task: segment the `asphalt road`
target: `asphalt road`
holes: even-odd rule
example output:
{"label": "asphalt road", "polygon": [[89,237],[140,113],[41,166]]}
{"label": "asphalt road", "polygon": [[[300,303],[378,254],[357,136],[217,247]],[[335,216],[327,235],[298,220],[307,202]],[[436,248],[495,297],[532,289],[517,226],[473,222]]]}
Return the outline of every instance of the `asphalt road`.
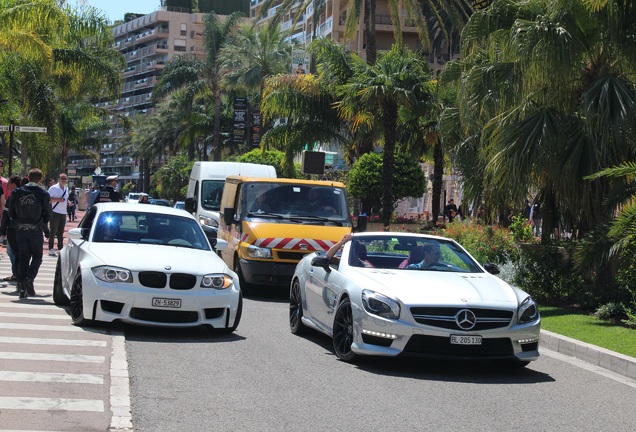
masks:
{"label": "asphalt road", "polygon": [[233,336],[214,336],[203,330],[171,331],[126,326],[126,346],[129,364],[133,426],[139,432],[162,431],[366,431],[371,430],[422,431],[633,431],[636,420],[633,404],[636,399],[636,382],[590,371],[545,349],[541,358],[524,369],[511,371],[485,365],[434,362],[411,359],[370,358],[356,365],[339,362],[333,354],[330,340],[317,333],[302,337],[291,335],[287,324],[288,304],[284,293],[272,298],[246,299],[242,322]]}

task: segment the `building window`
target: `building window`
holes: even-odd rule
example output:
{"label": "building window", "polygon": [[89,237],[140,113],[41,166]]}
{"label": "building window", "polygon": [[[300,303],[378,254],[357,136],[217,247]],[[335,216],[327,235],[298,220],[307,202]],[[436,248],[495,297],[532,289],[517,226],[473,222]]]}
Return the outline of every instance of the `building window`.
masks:
{"label": "building window", "polygon": [[174,51],[186,52],[186,40],[182,39],[175,39],[174,42]]}
{"label": "building window", "polygon": [[180,35],[182,36],[186,36],[187,34],[187,24],[183,23],[180,26]]}

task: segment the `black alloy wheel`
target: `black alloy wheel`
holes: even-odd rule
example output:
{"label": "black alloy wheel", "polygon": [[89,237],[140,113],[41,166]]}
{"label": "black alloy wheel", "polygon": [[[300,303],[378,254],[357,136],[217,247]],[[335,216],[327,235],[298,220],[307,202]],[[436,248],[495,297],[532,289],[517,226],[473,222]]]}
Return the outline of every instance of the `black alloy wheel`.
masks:
{"label": "black alloy wheel", "polygon": [[358,356],[350,349],[353,341],[353,321],[351,304],[349,298],[344,298],[338,307],[334,318],[333,331],[333,345],[336,356],[340,359],[346,362],[353,362]]}
{"label": "black alloy wheel", "polygon": [[53,290],[53,300],[55,305],[60,306],[69,306],[69,300],[64,293],[62,284],[61,269],[61,257],[58,257],[55,273],[54,279]]}
{"label": "black alloy wheel", "polygon": [[302,300],[299,280],[295,279],[290,290],[290,300],[289,319],[290,329],[293,334],[298,335],[304,334],[306,330],[306,326],[302,322],[303,313],[302,304]]}
{"label": "black alloy wheel", "polygon": [[81,275],[78,271],[78,273],[75,277],[71,290],[70,303],[70,312],[73,323],[78,326],[83,326],[89,324],[89,320],[84,318],[83,303],[83,288]]}

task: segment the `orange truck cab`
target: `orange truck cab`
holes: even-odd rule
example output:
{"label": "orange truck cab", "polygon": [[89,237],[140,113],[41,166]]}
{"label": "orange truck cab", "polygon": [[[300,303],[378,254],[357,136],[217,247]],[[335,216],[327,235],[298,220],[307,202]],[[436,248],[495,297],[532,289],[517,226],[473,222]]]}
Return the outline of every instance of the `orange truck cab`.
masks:
{"label": "orange truck cab", "polygon": [[[289,286],[296,265],[305,255],[317,251],[326,251],[346,234],[354,231],[345,191],[345,185],[339,182],[273,178],[263,178],[228,176],[225,183],[221,204],[222,215],[217,236],[229,244],[221,253],[222,258],[239,276],[241,288],[246,294],[260,286]],[[359,228],[364,229],[366,219],[360,218],[358,224]]]}

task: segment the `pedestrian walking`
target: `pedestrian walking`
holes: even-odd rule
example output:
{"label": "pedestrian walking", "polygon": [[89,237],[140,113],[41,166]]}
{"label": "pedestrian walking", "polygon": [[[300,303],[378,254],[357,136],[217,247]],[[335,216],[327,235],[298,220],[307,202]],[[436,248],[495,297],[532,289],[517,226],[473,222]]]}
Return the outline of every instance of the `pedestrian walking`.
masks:
{"label": "pedestrian walking", "polygon": [[71,222],[76,220],[76,211],[78,200],[75,186],[73,186],[70,191],[68,195],[67,206],[68,221]]}
{"label": "pedestrian walking", "polygon": [[18,266],[18,251],[16,233],[12,219],[9,216],[9,209],[12,198],[12,192],[16,189],[22,186],[22,178],[19,176],[12,176],[8,181],[7,189],[9,197],[6,204],[0,224],[0,234],[7,237],[7,254],[9,257],[11,264],[11,275],[3,278],[4,281],[9,282],[17,282]]}
{"label": "pedestrian walking", "polygon": [[43,246],[42,231],[47,239],[50,235],[47,225],[51,218],[50,196],[41,183],[43,175],[41,170],[34,168],[29,171],[29,183],[13,191],[9,211],[9,216],[13,221],[16,232],[16,237],[18,253],[18,270],[17,279],[20,298],[25,298],[29,295],[35,295],[33,283],[42,262]]}
{"label": "pedestrian walking", "polygon": [[64,228],[66,223],[67,211],[67,204],[69,191],[67,185],[67,176],[65,173],[61,173],[58,177],[58,183],[53,184],[49,189],[50,200],[52,208],[52,213],[50,223],[50,232],[51,234],[48,240],[49,254],[51,256],[57,256],[54,247],[56,238],[58,251],[62,249],[63,243]]}

